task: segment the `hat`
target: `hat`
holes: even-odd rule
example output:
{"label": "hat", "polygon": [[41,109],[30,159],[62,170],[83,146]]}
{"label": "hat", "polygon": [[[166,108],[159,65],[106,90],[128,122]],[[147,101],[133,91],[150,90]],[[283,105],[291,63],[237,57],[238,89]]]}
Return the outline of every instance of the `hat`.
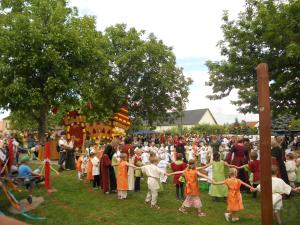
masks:
{"label": "hat", "polygon": [[29,161],[30,159],[28,155],[24,156],[20,159],[21,164],[22,163]]}

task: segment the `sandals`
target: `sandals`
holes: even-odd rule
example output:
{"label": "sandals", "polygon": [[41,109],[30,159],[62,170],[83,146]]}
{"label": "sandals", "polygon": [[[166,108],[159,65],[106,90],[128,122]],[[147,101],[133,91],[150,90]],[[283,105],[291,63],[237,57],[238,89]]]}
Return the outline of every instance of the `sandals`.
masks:
{"label": "sandals", "polygon": [[186,212],[181,206],[178,210],[183,213],[186,214],[188,213]]}
{"label": "sandals", "polygon": [[157,205],[151,205],[151,208],[158,209],[159,209],[161,208]]}
{"label": "sandals", "polygon": [[206,215],[207,214],[203,212],[199,212],[197,215],[199,216],[197,217],[205,217]]}

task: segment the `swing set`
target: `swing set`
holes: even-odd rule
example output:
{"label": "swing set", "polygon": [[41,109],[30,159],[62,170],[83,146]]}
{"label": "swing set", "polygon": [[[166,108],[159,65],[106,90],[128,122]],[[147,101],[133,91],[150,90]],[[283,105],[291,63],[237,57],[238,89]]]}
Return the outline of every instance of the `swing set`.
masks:
{"label": "swing set", "polygon": [[[34,216],[27,213],[29,210],[26,206],[22,206],[13,193],[14,192],[22,192],[22,190],[18,187],[25,186],[26,184],[26,179],[27,178],[23,177],[14,176],[9,173],[8,163],[9,161],[9,156],[4,159],[2,158],[3,164],[2,168],[0,172],[0,192],[1,190],[11,206],[11,207],[21,214],[24,217],[31,220],[45,220],[46,218],[44,217]],[[45,162],[40,161],[41,165],[38,167],[37,171],[40,171],[38,176],[31,176],[31,178],[41,178],[45,177],[45,185],[46,189],[48,190],[50,189],[49,178],[50,173],[50,169],[56,173],[56,175],[60,173],[50,165],[50,161],[48,157],[43,161]],[[0,215],[5,215],[1,212],[0,210]],[[39,182],[43,181],[44,179],[40,179]],[[45,146],[45,148],[49,148],[49,146]]]}

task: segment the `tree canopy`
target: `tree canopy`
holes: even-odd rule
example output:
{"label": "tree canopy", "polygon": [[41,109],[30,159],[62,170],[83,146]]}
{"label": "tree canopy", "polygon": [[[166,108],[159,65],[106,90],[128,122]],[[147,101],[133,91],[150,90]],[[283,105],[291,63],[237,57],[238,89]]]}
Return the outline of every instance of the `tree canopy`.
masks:
{"label": "tree canopy", "polygon": [[183,76],[181,69],[176,66],[176,60],[171,48],[165,45],[152,34],[145,36],[145,31],[138,31],[133,28],[127,30],[126,25],[118,25],[107,28],[104,32],[96,31],[96,19],[92,16],[79,16],[76,8],[69,8],[67,0],[1,0],[0,6],[0,107],[12,111],[16,118],[27,117],[37,122],[40,139],[44,136],[48,123],[52,108],[75,109],[81,108],[90,120],[105,120],[123,104],[127,101],[129,106],[131,115],[135,118],[139,117],[150,122],[161,119],[167,115],[167,110],[181,111],[188,97],[188,85],[192,82]]}
{"label": "tree canopy", "polygon": [[300,0],[246,0],[245,11],[241,12],[237,20],[230,20],[227,12],[224,13],[222,27],[224,38],[218,43],[223,59],[219,61],[207,61],[210,76],[208,84],[213,90],[213,94],[208,96],[211,99],[220,99],[229,95],[233,89],[238,89],[238,100],[232,102],[239,107],[239,111],[244,113],[251,112],[257,112],[258,105],[257,94],[257,81],[255,67],[262,62],[269,64],[270,78],[270,96],[272,112],[276,115],[283,113],[298,116],[300,115],[300,93],[299,89],[300,85]]}

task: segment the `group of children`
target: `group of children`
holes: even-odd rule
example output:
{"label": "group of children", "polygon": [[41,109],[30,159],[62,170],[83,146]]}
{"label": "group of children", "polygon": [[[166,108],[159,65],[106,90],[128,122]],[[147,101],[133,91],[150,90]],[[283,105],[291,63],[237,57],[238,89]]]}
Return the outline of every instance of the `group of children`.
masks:
{"label": "group of children", "polygon": [[[203,160],[204,153],[197,155],[200,157],[188,157],[188,163],[184,162],[182,153],[175,153],[174,158],[165,150],[157,148],[156,150],[148,149],[135,148],[134,156],[130,157],[126,154],[119,151],[115,152],[112,162],[115,170],[117,185],[117,197],[121,200],[127,198],[127,190],[131,190],[129,187],[129,169],[133,170],[134,182],[134,191],[140,191],[140,183],[143,176],[147,177],[148,192],[145,199],[145,203],[150,203],[150,207],[160,209],[157,203],[159,190],[161,189],[162,184],[167,183],[167,176],[173,176],[173,183],[176,188],[176,198],[179,200],[184,200],[178,211],[186,214],[188,208],[192,207],[197,209],[197,214],[201,217],[206,215],[202,210],[202,205],[198,185],[198,178],[202,177],[210,184],[209,195],[218,198],[227,198],[227,208],[228,212],[224,214],[227,221],[238,221],[237,212],[243,209],[242,196],[240,192],[240,187],[244,186],[250,189],[253,193],[253,197],[256,197],[256,191],[260,190],[259,182],[260,178],[258,154],[254,151],[250,154],[251,160],[248,164],[239,167],[229,164],[222,160],[219,153],[213,153],[208,149],[200,149],[199,152],[206,151],[206,160]],[[99,185],[100,161],[101,153],[97,154],[91,149],[88,156],[81,155],[77,161],[78,178],[82,179],[83,174],[87,173],[87,179],[93,177],[93,187],[98,189]],[[285,194],[289,195],[291,191],[298,191],[299,187],[296,189],[292,182],[290,186],[284,183],[280,178],[276,178],[277,168],[273,167],[272,172],[273,200],[274,214],[277,220],[278,224],[282,224],[278,213],[282,206],[281,194]],[[247,168],[252,172],[252,186],[244,182],[237,178],[238,170]],[[287,169],[290,177],[294,179],[295,175],[291,171],[295,171],[295,166],[288,158],[287,163]],[[172,172],[168,173],[168,167]],[[202,166],[197,167],[198,163]],[[93,169],[89,171],[88,167]]]}

